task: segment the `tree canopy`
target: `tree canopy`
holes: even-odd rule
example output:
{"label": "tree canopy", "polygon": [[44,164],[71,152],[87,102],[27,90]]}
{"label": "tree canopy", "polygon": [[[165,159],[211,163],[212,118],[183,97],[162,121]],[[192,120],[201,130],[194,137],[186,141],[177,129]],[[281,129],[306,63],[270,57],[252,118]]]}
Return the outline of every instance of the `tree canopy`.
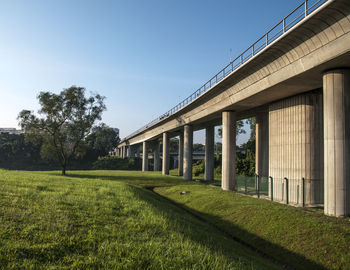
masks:
{"label": "tree canopy", "polygon": [[91,132],[93,126],[96,121],[101,119],[102,112],[106,109],[104,102],[104,97],[97,94],[85,97],[85,88],[73,86],[65,89],[58,94],[47,92],[40,92],[38,98],[41,108],[38,112],[39,116],[35,115],[31,110],[22,110],[18,117],[21,128],[25,130],[26,140],[35,142],[42,139],[41,154],[42,157],[48,159],[54,159],[58,161],[62,168],[62,174],[65,174],[67,166],[73,157],[85,154],[85,148],[84,140]]}
{"label": "tree canopy", "polygon": [[113,129],[114,128],[109,127],[103,123],[101,123],[101,124],[92,128],[92,133],[87,136],[85,141],[89,149],[94,152],[94,155],[99,156],[103,156],[108,155],[109,151],[116,147],[120,140],[118,133]]}

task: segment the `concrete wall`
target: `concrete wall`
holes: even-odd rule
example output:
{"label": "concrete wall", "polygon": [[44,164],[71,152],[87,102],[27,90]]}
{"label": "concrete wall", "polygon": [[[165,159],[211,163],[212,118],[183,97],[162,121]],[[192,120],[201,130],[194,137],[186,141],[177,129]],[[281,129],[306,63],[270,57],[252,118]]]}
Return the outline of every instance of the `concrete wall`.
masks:
{"label": "concrete wall", "polygon": [[273,179],[273,192],[274,200],[286,201],[287,193],[285,176],[289,180],[289,203],[296,204],[302,204],[302,178],[305,177],[305,201],[306,205],[314,205],[323,203],[323,187],[324,183],[323,170],[323,122],[322,95],[319,91],[296,96],[273,103],[269,107],[269,174]]}

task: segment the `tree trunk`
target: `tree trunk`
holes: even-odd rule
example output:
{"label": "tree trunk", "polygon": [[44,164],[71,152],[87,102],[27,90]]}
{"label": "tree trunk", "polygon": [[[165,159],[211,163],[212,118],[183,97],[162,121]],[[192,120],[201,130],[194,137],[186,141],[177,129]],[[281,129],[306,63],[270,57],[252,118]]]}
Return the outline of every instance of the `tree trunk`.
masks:
{"label": "tree trunk", "polygon": [[64,164],[62,167],[62,175],[66,175],[66,167]]}

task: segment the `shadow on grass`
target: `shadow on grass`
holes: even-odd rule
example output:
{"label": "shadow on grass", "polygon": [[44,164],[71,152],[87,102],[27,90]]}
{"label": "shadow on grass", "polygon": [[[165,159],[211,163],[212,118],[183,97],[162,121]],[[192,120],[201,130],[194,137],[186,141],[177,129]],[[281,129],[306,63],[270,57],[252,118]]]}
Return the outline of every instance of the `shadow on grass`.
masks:
{"label": "shadow on grass", "polygon": [[[150,191],[155,198],[153,199],[147,198],[141,194],[139,189],[135,188],[134,193],[139,199],[144,200],[160,211],[168,211],[170,206],[174,207],[176,211],[183,215],[183,211],[201,223],[205,223],[216,232],[245,247],[256,253],[257,256],[264,257],[283,268],[290,269],[326,269],[325,267],[315,262],[310,260],[299,254],[294,253],[280,246],[265,240],[256,235],[250,233],[241,227],[226,221],[217,216],[207,214],[188,208],[187,206],[181,205],[167,198],[160,195],[154,191]],[[185,236],[195,241],[208,245],[202,238],[195,237],[195,234],[186,234]],[[273,254],[267,253],[266,250],[274,250]],[[215,224],[209,221],[211,220],[215,220]],[[226,253],[223,249],[221,252]],[[152,190],[152,186],[148,189]],[[171,219],[169,222],[173,222]],[[247,242],[246,239],[250,239]],[[207,247],[211,248],[210,245]]]}
{"label": "shadow on grass", "polygon": [[[212,227],[211,225],[195,217],[191,214],[187,213],[167,199],[160,196],[147,188],[143,188],[130,185],[130,190],[135,198],[138,200],[143,201],[150,205],[155,212],[160,214],[161,217],[166,218],[166,222],[168,226],[166,233],[171,235],[173,231],[182,234],[184,238],[205,247],[215,255],[222,256],[229,262],[236,266],[233,262],[238,264],[238,269],[280,269],[281,266],[264,258],[260,255],[246,247],[236,242],[234,242],[221,232]],[[201,259],[205,262],[205,257]]]}

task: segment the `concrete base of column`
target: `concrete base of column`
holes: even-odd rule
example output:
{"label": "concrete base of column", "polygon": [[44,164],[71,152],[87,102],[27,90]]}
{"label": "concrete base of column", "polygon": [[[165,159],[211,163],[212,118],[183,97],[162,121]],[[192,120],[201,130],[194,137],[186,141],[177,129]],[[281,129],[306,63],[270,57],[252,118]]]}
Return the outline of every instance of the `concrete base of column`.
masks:
{"label": "concrete base of column", "polygon": [[235,170],[236,145],[236,113],[231,111],[227,111],[222,113],[222,190],[235,190],[236,183]]}

